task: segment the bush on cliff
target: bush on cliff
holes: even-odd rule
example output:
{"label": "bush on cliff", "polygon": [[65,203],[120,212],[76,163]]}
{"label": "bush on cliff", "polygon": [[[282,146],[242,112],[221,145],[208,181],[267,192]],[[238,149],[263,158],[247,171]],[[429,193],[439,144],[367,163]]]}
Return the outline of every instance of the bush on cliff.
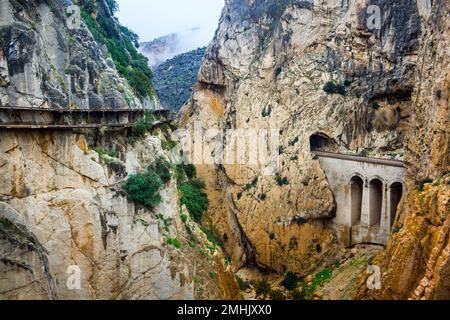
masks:
{"label": "bush on cliff", "polygon": [[149,166],[145,173],[138,173],[130,176],[124,185],[123,188],[130,200],[141,203],[148,208],[152,209],[162,201],[160,194],[160,190],[164,187],[164,184],[168,183],[171,179],[171,167],[169,162],[162,158],[158,158],[153,165]]}
{"label": "bush on cliff", "polygon": [[147,207],[147,208],[152,209],[162,201],[159,191],[163,185],[161,178],[153,171],[148,171],[145,173],[138,173],[130,176],[127,181],[123,187],[127,194],[129,199],[140,203]]}
{"label": "bush on cliff", "polygon": [[171,170],[171,166],[169,162],[163,158],[158,158],[155,163],[155,164],[150,167],[150,169],[154,170],[156,173],[161,179],[164,184],[170,182],[172,175]]}
{"label": "bush on cliff", "polygon": [[131,131],[132,131],[131,137],[137,139],[137,138],[141,138],[151,129],[152,129],[155,119],[153,115],[150,112],[146,112],[144,118],[138,121],[132,129]]}
{"label": "bush on cliff", "polygon": [[335,81],[329,81],[324,85],[323,90],[328,93],[332,94],[336,94],[345,95],[346,93],[346,89],[344,85],[336,83]]}
{"label": "bush on cliff", "polygon": [[287,272],[285,276],[282,282],[281,281],[282,286],[288,290],[293,290],[297,288],[298,284],[298,279],[295,273],[291,272]]}
{"label": "bush on cliff", "polygon": [[181,198],[181,203],[185,205],[191,215],[192,219],[197,222],[201,222],[203,217],[203,213],[208,209],[209,205],[208,199],[206,194],[202,191],[204,185],[200,184],[198,180],[195,180],[184,183],[180,186]]}

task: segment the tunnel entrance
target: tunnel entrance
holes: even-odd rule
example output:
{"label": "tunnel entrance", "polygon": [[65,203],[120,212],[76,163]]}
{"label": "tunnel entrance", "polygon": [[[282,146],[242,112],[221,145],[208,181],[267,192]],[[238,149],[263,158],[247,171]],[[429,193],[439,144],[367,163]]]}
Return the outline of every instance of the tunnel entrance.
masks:
{"label": "tunnel entrance", "polygon": [[326,135],[322,133],[316,133],[310,137],[310,150],[313,151],[335,152],[339,151],[338,150],[338,145],[333,139]]}
{"label": "tunnel entrance", "polygon": [[397,183],[392,184],[390,188],[390,213],[391,229],[394,225],[394,224],[396,217],[397,209],[403,195],[403,188],[402,184],[397,182]]}
{"label": "tunnel entrance", "polygon": [[363,196],[363,191],[364,183],[362,179],[358,176],[356,176],[351,179],[350,185],[351,187],[351,223],[352,225],[356,225],[360,223],[361,221],[362,204]]}
{"label": "tunnel entrance", "polygon": [[375,179],[370,182],[369,188],[370,190],[370,226],[377,226],[381,225],[382,208],[383,196],[383,183],[379,179]]}

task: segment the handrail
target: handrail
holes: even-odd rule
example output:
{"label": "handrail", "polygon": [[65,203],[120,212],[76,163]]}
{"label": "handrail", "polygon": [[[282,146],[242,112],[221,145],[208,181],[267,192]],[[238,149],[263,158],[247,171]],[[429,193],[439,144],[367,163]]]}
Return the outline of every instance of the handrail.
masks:
{"label": "handrail", "polygon": [[[137,123],[132,123],[118,124],[114,123],[112,124],[72,124],[74,125],[68,124],[57,125],[39,124],[0,124],[0,129],[41,129],[54,130],[77,129],[96,129],[108,127],[115,128],[130,128],[134,127]],[[161,120],[163,121],[156,121],[152,124],[152,128],[155,128],[161,125],[170,123],[170,121]]]}
{"label": "handrail", "polygon": [[62,125],[58,125],[36,124],[0,124],[0,129],[49,129],[53,130],[64,129],[96,129],[105,127],[126,128],[130,128],[134,126],[134,123],[130,123],[126,124],[84,124],[70,125],[66,124]]}

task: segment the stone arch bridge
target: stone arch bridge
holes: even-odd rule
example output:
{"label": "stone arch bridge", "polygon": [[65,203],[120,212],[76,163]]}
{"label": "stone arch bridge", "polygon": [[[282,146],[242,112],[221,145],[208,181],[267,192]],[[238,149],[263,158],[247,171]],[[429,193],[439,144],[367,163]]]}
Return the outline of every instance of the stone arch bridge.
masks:
{"label": "stone arch bridge", "polygon": [[403,161],[369,158],[322,151],[313,151],[325,172],[334,195],[337,206],[336,216],[331,222],[333,228],[337,230],[339,240],[346,245],[350,246],[361,243],[369,243],[385,245],[392,230],[396,216],[397,208],[403,195],[405,170]]}

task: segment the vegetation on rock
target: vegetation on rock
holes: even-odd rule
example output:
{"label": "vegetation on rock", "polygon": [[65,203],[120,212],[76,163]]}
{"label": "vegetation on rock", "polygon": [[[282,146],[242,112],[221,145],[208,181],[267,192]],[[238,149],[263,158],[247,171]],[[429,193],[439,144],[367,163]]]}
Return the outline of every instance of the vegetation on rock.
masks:
{"label": "vegetation on rock", "polygon": [[336,83],[335,81],[329,81],[324,85],[323,90],[328,93],[332,94],[336,94],[345,95],[346,93],[346,89],[344,85]]}
{"label": "vegetation on rock", "polygon": [[161,178],[153,171],[150,170],[144,173],[138,173],[130,176],[127,181],[123,187],[127,194],[130,200],[135,201],[141,203],[147,207],[147,208],[152,209],[162,201],[159,191],[163,185]]}
{"label": "vegetation on rock", "polygon": [[148,167],[147,171],[143,173],[138,173],[130,176],[124,185],[123,188],[130,200],[138,202],[146,206],[147,208],[152,209],[159,204],[162,200],[160,193],[160,191],[164,184],[170,181],[171,177],[170,164],[165,160],[159,157],[154,164]]}
{"label": "vegetation on rock", "polygon": [[[98,42],[106,46],[110,55],[113,60],[118,71],[123,77],[127,79],[130,85],[134,90],[136,94],[142,98],[155,96],[152,82],[153,73],[148,66],[148,59],[137,51],[139,37],[134,32],[119,24],[117,20],[114,16],[109,16],[104,10],[100,10],[97,1],[89,0],[80,0],[81,10],[81,14],[84,21],[96,40]],[[106,2],[110,10],[113,15],[119,9],[116,0],[108,0]]]}
{"label": "vegetation on rock", "polygon": [[201,187],[202,185],[197,181],[193,180],[182,184],[180,187],[181,197],[181,203],[185,205],[194,221],[201,222],[203,217],[203,213],[208,209],[209,204],[208,199],[206,195],[203,191]]}
{"label": "vegetation on rock", "polygon": [[185,205],[191,216],[194,221],[198,222],[202,221],[204,212],[206,212],[209,206],[209,202],[207,196],[203,190],[204,190],[206,186],[204,182],[196,178],[196,170],[195,166],[188,164],[180,164],[176,166],[176,176],[181,196],[181,203]]}

